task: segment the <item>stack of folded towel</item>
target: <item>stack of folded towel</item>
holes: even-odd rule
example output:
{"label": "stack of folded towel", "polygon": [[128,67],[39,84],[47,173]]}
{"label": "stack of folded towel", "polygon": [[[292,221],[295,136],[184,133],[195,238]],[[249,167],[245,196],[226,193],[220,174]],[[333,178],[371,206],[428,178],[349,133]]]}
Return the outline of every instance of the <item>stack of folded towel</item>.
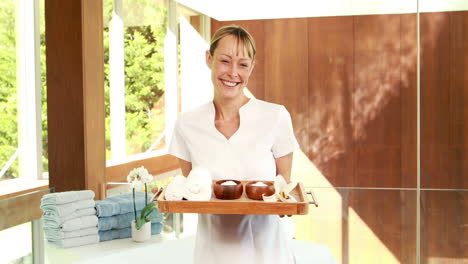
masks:
{"label": "stack of folded towel", "polygon": [[66,248],[89,244],[98,243],[99,239],[97,226],[98,220],[96,215],[95,202],[93,199],[95,195],[93,191],[88,190],[82,191],[73,191],[47,194],[42,197],[40,206],[43,211],[42,219],[45,236],[48,241],[60,247]]}
{"label": "stack of folded towel", "polygon": [[[131,237],[131,221],[135,219],[133,200],[133,194],[131,193],[109,197],[103,200],[96,201],[96,207],[98,219],[98,228],[100,241],[104,241]],[[151,219],[151,226],[152,234],[159,234],[162,229],[162,215],[156,208],[150,215],[150,217],[160,217],[158,218]],[[137,212],[137,216],[139,216],[141,211],[145,206],[145,192],[135,192],[135,203]]]}

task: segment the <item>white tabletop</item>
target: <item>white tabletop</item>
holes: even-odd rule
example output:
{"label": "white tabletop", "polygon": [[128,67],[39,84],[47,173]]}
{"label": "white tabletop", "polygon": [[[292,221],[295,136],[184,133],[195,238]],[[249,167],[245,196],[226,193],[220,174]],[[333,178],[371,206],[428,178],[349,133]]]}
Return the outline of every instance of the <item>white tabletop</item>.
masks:
{"label": "white tabletop", "polygon": [[[46,242],[45,249],[45,255],[46,263],[53,264],[59,264],[74,263],[89,264],[93,263],[106,264],[132,263],[137,260],[139,264],[152,263],[161,263],[188,264],[192,263],[192,258],[194,246],[194,236],[184,237],[178,239],[169,235],[155,235],[149,240],[142,243],[137,243],[131,240],[131,238],[108,241],[68,249],[58,248],[51,244]],[[292,240],[292,248],[295,256],[297,264],[335,264],[336,262],[327,246],[310,242],[296,240]]]}

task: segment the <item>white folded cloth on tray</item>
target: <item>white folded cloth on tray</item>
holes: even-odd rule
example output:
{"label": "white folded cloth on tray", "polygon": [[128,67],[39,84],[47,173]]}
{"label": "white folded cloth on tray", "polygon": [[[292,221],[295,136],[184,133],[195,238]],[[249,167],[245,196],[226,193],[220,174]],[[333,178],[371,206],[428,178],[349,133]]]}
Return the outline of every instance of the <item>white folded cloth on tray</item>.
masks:
{"label": "white folded cloth on tray", "polygon": [[175,176],[173,180],[167,185],[165,192],[165,199],[169,201],[178,201],[184,199],[195,201],[207,201],[211,199],[212,193],[212,178],[210,173],[208,170],[198,167],[191,170],[191,171],[187,177],[180,175]]}
{"label": "white folded cloth on tray", "polygon": [[53,205],[58,204],[64,204],[73,202],[81,200],[90,200],[94,199],[95,195],[95,193],[91,190],[84,190],[80,191],[72,191],[53,193],[47,194],[42,197],[41,202],[41,206],[53,204]]}
{"label": "white folded cloth on tray", "polygon": [[167,186],[165,192],[165,199],[169,201],[178,201],[183,199],[184,197],[185,185],[187,177],[180,175],[178,175],[174,177],[174,178]]}
{"label": "white folded cloth on tray", "polygon": [[185,184],[184,196],[187,200],[194,201],[207,201],[211,199],[212,193],[212,178],[210,172],[207,170],[199,167],[192,169],[192,170],[187,177]]}

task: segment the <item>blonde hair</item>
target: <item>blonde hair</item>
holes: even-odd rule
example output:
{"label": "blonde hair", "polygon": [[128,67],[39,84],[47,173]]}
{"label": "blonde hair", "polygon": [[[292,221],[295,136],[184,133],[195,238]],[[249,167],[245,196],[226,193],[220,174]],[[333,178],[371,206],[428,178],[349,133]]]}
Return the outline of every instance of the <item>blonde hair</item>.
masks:
{"label": "blonde hair", "polygon": [[256,53],[256,49],[255,42],[252,36],[245,29],[240,26],[236,25],[228,25],[220,28],[216,31],[211,40],[209,52],[213,56],[216,49],[220,40],[224,37],[228,35],[234,36],[236,38],[238,45],[242,46],[247,48],[248,56],[253,60],[255,60]]}

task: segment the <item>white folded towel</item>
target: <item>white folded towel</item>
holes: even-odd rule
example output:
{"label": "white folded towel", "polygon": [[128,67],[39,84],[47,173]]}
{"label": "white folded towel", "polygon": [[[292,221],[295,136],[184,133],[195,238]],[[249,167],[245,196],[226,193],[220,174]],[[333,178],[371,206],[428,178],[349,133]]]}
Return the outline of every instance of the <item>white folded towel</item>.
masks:
{"label": "white folded towel", "polygon": [[174,177],[174,178],[167,186],[165,192],[165,199],[169,201],[179,201],[183,199],[184,197],[184,193],[186,180],[187,178],[186,177],[181,175],[178,175]]}
{"label": "white folded towel", "polygon": [[95,195],[95,193],[91,190],[84,190],[80,191],[72,191],[53,193],[47,194],[42,197],[41,202],[41,206],[43,205],[56,204],[64,204],[81,200],[90,200],[94,199]]}
{"label": "white folded towel", "polygon": [[66,221],[69,220],[83,216],[97,215],[96,214],[96,208],[92,207],[88,207],[90,208],[79,209],[75,211],[70,214],[62,216],[58,215],[56,211],[50,210],[46,210],[43,215],[43,219],[52,222],[56,222],[57,225],[60,225]]}
{"label": "white folded towel", "polygon": [[59,217],[64,217],[78,210],[88,208],[94,208],[95,206],[95,201],[93,200],[80,200],[74,202],[63,204],[54,205],[54,204],[41,205],[41,209],[45,212],[49,211],[52,212]]}
{"label": "white folded towel", "polygon": [[184,197],[188,200],[195,201],[207,201],[211,199],[212,193],[212,178],[210,173],[208,170],[198,167],[193,169],[188,176],[185,183],[184,193]]}
{"label": "white folded towel", "polygon": [[69,220],[63,223],[61,227],[63,232],[64,231],[72,231],[93,227],[97,227],[98,223],[98,217],[95,215],[91,216],[85,216]]}
{"label": "white folded towel", "polygon": [[60,240],[54,241],[49,241],[53,244],[54,244],[59,247],[68,248],[73,247],[90,244],[98,243],[99,241],[99,236],[100,235],[96,234],[95,235],[91,235],[78,237],[68,238]]}
{"label": "white folded towel", "polygon": [[92,228],[78,229],[80,230],[70,231],[62,231],[62,229],[58,228],[44,228],[44,232],[45,236],[48,241],[57,241],[69,238],[86,236],[98,234],[98,232],[99,232],[97,227],[90,227]]}
{"label": "white folded towel", "polygon": [[98,223],[98,217],[95,215],[91,216],[85,216],[77,218],[76,218],[66,221],[62,224],[57,226],[55,222],[50,222],[44,219],[43,220],[43,224],[45,229],[50,228],[60,228],[62,232],[63,231],[73,231],[87,228],[96,227]]}

